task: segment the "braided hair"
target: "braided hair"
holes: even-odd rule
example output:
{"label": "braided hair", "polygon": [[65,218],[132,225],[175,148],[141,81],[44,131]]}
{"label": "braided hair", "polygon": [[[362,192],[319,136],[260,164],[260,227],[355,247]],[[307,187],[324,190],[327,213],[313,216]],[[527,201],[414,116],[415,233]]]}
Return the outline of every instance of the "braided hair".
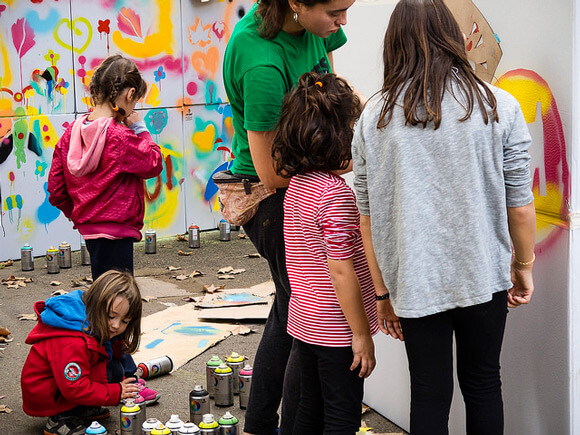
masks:
{"label": "braided hair", "polygon": [[[134,62],[120,55],[114,55],[106,58],[97,68],[94,72],[89,87],[91,98],[93,105],[102,104],[109,101],[113,107],[116,107],[115,100],[126,88],[134,88],[135,92],[134,99],[138,100],[146,95],[147,85]],[[118,108],[119,113],[123,116],[128,116],[122,108]]]}

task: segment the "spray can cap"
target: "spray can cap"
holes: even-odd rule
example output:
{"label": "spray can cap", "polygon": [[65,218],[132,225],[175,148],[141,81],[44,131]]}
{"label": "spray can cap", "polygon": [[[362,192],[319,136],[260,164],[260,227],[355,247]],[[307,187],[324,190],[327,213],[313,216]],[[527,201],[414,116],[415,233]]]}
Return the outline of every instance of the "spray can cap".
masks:
{"label": "spray can cap", "polygon": [[215,369],[215,373],[221,374],[222,373],[228,373],[232,372],[232,369],[224,363],[221,363],[218,368]]}
{"label": "spray can cap", "polygon": [[144,423],[143,421],[142,428],[144,430],[149,430],[149,431],[157,427],[157,426],[160,422],[158,419],[154,418],[148,418]]}
{"label": "spray can cap", "polygon": [[191,422],[187,422],[180,428],[179,433],[180,434],[198,434],[200,433],[199,428],[198,426]]}
{"label": "spray can cap", "polygon": [[53,246],[51,246],[48,250],[47,248],[47,253],[50,252],[57,252],[58,250]]}
{"label": "spray can cap", "polygon": [[219,419],[219,424],[223,425],[225,424],[229,425],[233,425],[238,423],[238,419],[235,417],[229,412],[229,411],[225,413],[223,417]]}
{"label": "spray can cap", "polygon": [[212,355],[212,356],[208,362],[207,361],[207,365],[215,366],[219,366],[223,362],[220,357],[216,355]]}
{"label": "spray can cap", "polygon": [[202,421],[199,425],[200,428],[213,428],[218,427],[218,422],[215,421],[214,418],[213,414],[204,414],[202,417]]}
{"label": "spray can cap", "polygon": [[27,242],[22,248],[22,249],[31,250],[32,248]]}
{"label": "spray can cap", "polygon": [[122,412],[136,412],[140,411],[140,407],[136,404],[134,399],[129,398],[125,400],[125,404],[121,409]]}
{"label": "spray can cap", "polygon": [[250,364],[246,364],[240,372],[241,375],[252,375],[253,371],[253,369],[251,365]]}
{"label": "spray can cap", "polygon": [[232,352],[230,356],[227,358],[227,362],[242,362],[245,358],[242,356],[241,356],[236,352]]}
{"label": "spray can cap", "polygon": [[197,385],[194,387],[194,391],[199,392],[205,391],[204,390],[204,389],[202,385]]}
{"label": "spray can cap", "polygon": [[106,433],[106,429],[98,422],[97,421],[93,421],[89,427],[86,430],[85,434],[102,434]]}

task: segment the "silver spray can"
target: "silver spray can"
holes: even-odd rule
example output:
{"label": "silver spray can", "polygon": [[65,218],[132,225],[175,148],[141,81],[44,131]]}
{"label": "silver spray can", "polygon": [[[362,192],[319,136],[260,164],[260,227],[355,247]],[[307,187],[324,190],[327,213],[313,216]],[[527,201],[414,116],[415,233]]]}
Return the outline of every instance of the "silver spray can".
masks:
{"label": "silver spray can", "polygon": [[148,254],[155,254],[156,252],[156,233],[154,230],[150,229],[145,232],[145,253]]}
{"label": "silver spray can", "polygon": [[31,246],[27,242],[21,249],[21,271],[30,271],[34,270],[34,265],[33,250]]}
{"label": "silver spray can", "polygon": [[142,435],[150,435],[152,430],[157,427],[157,425],[161,423],[158,419],[154,418],[148,418],[143,422],[141,428],[142,432]]}
{"label": "silver spray can", "polygon": [[169,373],[173,368],[173,362],[169,356],[164,356],[144,362],[138,364],[136,374],[139,378],[147,379]]}
{"label": "silver spray can", "polygon": [[201,422],[204,414],[210,413],[210,397],[208,391],[204,389],[201,385],[196,385],[189,395],[190,415],[189,420],[197,425]]}
{"label": "silver spray can", "polygon": [[121,435],[139,435],[142,427],[141,418],[141,410],[139,406],[131,399],[126,399],[124,406],[120,409],[120,421]]}
{"label": "silver spray can", "polygon": [[58,252],[58,262],[60,268],[72,268],[71,252],[71,248],[70,244],[64,241],[59,245]]}
{"label": "silver spray can", "polygon": [[199,248],[200,246],[200,230],[198,226],[196,225],[191,225],[188,229],[189,248]]}
{"label": "silver spray can", "polygon": [[233,372],[231,368],[223,362],[219,367],[214,370],[215,398],[215,406],[230,406],[234,404],[233,397],[234,399],[233,388]]}
{"label": "silver spray can", "polygon": [[86,242],[81,238],[80,248],[81,258],[81,265],[84,266],[90,266],[90,255],[86,245]]}
{"label": "silver spray can", "polygon": [[205,414],[203,417],[202,422],[199,424],[200,434],[207,435],[218,435],[219,426],[217,421],[215,421],[213,414]]}
{"label": "silver spray can", "polygon": [[245,357],[241,356],[237,352],[232,352],[230,356],[228,356],[226,360],[226,364],[232,369],[233,375],[233,394],[239,394],[239,374],[241,369],[243,368],[244,364]]}
{"label": "silver spray can", "polygon": [[220,241],[230,241],[231,231],[230,224],[226,221],[222,219],[219,223],[220,239]]}
{"label": "silver spray can", "polygon": [[238,435],[239,431],[238,430],[239,427],[237,418],[233,416],[230,412],[226,412],[224,416],[218,420],[219,428],[219,435]]}
{"label": "silver spray can", "polygon": [[180,419],[179,420],[179,415],[175,414],[172,414],[169,420],[166,422],[165,427],[169,429],[171,431],[171,435],[179,435],[179,429],[183,426],[184,422]]}
{"label": "silver spray can", "polygon": [[215,385],[215,381],[213,375],[214,370],[222,364],[223,362],[217,355],[213,355],[210,360],[207,361],[206,366],[206,379],[207,389],[210,396],[212,398],[214,397]]}
{"label": "silver spray can", "polygon": [[251,385],[253,369],[248,363],[239,373],[239,391],[240,409],[246,409],[248,402]]}
{"label": "silver spray can", "polygon": [[48,248],[46,254],[47,272],[50,274],[55,274],[60,272],[60,268],[58,262],[58,250],[53,247]]}
{"label": "silver spray can", "polygon": [[194,423],[190,422],[184,424],[181,428],[178,433],[180,435],[190,435],[188,434],[200,435],[200,430],[198,426]]}

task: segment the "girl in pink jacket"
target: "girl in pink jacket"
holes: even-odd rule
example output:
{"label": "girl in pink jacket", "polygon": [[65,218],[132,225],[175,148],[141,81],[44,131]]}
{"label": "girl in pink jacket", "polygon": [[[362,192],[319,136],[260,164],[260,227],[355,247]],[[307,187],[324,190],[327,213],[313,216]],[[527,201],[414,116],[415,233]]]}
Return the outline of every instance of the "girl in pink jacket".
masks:
{"label": "girl in pink jacket", "polygon": [[77,119],[68,127],[56,146],[49,175],[48,186],[50,203],[60,209],[74,224],[85,240],[90,254],[93,280],[109,269],[123,270],[133,274],[133,242],[140,240],[144,214],[144,180],[159,175],[163,167],[163,157],[159,147],[153,140],[140,116],[134,109],[137,101],[146,94],[147,85],[133,61],[116,54],[105,59],[93,74],[89,89],[95,109]]}

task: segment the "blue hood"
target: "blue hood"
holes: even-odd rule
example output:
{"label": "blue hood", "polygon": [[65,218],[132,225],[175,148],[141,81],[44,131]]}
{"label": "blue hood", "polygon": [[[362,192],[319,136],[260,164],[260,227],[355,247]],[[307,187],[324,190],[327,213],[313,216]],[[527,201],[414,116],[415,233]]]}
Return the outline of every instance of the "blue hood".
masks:
{"label": "blue hood", "polygon": [[83,327],[88,326],[86,308],[82,299],[83,291],[76,290],[66,294],[53,297],[46,300],[45,308],[41,315],[42,322],[47,325],[54,327],[78,331],[83,331]]}

